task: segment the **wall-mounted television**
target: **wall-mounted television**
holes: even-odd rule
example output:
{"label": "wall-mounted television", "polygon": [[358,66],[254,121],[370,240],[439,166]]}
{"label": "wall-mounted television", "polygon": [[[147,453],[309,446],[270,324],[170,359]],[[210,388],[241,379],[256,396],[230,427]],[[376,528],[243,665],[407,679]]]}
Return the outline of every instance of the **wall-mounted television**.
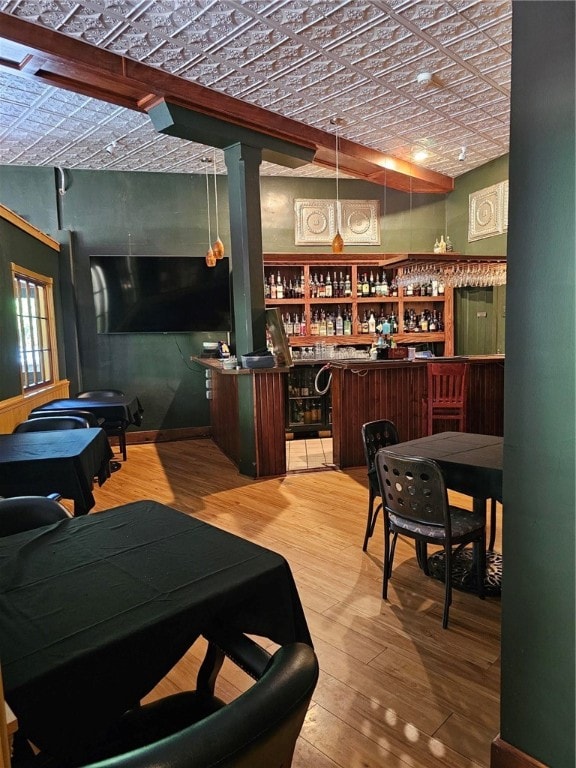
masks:
{"label": "wall-mounted television", "polygon": [[185,256],[107,255],[93,255],[89,258],[98,333],[163,333],[215,331],[224,332],[231,330],[231,295],[229,262],[227,258],[217,261],[216,267],[207,267],[204,257]]}

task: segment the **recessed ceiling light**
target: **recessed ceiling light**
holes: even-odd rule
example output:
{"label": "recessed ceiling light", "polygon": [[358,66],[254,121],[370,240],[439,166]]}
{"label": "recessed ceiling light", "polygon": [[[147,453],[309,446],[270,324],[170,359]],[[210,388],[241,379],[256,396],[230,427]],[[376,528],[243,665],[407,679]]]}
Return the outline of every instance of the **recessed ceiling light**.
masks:
{"label": "recessed ceiling light", "polygon": [[416,81],[417,83],[424,88],[433,87],[441,87],[442,83],[435,74],[427,71],[416,74]]}
{"label": "recessed ceiling light", "polygon": [[424,149],[418,149],[413,152],[413,159],[419,162],[423,161],[429,157],[429,152]]}

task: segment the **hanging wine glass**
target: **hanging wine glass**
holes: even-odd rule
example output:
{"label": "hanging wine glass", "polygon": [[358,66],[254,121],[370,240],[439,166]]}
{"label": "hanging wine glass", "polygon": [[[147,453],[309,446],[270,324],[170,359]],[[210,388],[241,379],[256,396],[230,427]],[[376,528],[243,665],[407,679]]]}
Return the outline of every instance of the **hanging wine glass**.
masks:
{"label": "hanging wine glass", "polygon": [[216,164],[215,149],[213,152],[213,170],[214,192],[215,207],[216,227],[216,239],[212,245],[213,252],[216,259],[222,259],[225,251],[223,242],[221,240],[219,234],[218,202],[217,187]]}

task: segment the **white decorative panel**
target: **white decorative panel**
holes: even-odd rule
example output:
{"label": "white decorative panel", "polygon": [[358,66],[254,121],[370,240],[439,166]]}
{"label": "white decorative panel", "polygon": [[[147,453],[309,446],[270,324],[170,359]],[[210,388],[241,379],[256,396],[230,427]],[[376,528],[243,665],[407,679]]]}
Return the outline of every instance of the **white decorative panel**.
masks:
{"label": "white decorative panel", "polygon": [[340,204],[339,231],[346,245],[380,245],[380,231],[379,200],[341,200]]}
{"label": "white decorative panel", "polygon": [[483,189],[469,195],[469,224],[468,241],[470,242],[500,234],[508,230],[508,180]]}
{"label": "white decorative panel", "polygon": [[379,200],[320,200],[298,200],[294,200],[295,219],[295,245],[329,245],[339,230],[345,245],[380,245]]}
{"label": "white decorative panel", "polygon": [[322,245],[331,243],[336,233],[336,201],[328,200],[295,200],[295,245],[310,244]]}

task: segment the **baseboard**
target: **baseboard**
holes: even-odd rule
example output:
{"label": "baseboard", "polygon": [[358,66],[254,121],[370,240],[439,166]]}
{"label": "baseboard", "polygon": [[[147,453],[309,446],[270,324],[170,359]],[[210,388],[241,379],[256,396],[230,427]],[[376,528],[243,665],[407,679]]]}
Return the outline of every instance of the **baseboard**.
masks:
{"label": "baseboard", "polygon": [[545,764],[503,740],[498,736],[493,741],[491,747],[491,755],[490,768],[550,768]]}
{"label": "baseboard", "polygon": [[203,427],[183,428],[159,430],[137,431],[128,431],[126,434],[128,444],[141,444],[146,443],[169,442],[188,439],[198,439],[211,437],[213,431],[209,425]]}

